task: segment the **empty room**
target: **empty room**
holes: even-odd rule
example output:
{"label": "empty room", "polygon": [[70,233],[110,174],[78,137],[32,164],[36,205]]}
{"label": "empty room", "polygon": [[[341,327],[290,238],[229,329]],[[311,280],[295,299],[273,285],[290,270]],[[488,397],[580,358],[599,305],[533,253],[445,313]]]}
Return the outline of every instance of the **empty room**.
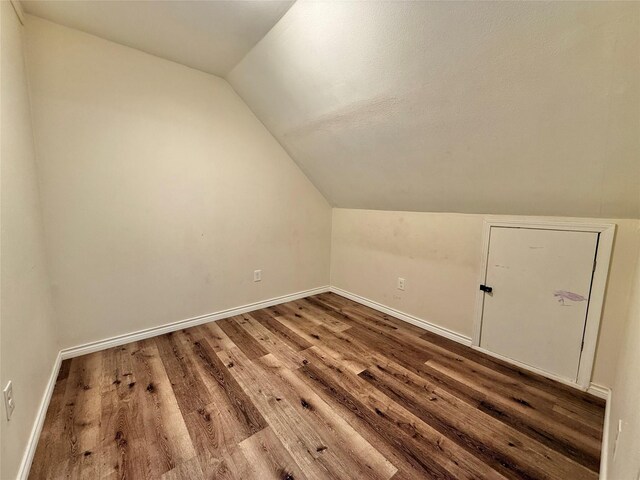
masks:
{"label": "empty room", "polygon": [[0,0],[0,480],[116,479],[127,480],[507,480],[640,480],[640,1],[479,1],[296,0],[232,1]]}

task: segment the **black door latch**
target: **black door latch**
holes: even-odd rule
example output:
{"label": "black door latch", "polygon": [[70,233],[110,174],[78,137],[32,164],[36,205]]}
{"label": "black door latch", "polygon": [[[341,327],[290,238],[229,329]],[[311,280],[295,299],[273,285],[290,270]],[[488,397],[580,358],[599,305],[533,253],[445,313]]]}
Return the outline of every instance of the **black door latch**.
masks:
{"label": "black door latch", "polygon": [[481,284],[480,286],[480,290],[485,292],[488,293],[492,293],[493,289],[492,287]]}

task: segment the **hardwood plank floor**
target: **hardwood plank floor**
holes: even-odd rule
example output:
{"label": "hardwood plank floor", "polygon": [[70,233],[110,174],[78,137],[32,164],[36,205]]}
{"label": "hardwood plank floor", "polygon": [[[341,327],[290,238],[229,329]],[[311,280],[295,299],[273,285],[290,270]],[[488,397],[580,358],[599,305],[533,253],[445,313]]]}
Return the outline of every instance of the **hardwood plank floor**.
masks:
{"label": "hardwood plank floor", "polygon": [[327,293],[64,361],[60,370],[31,469],[30,479],[94,478],[101,479],[335,479],[598,479],[604,408],[604,401],[518,368],[332,293]]}

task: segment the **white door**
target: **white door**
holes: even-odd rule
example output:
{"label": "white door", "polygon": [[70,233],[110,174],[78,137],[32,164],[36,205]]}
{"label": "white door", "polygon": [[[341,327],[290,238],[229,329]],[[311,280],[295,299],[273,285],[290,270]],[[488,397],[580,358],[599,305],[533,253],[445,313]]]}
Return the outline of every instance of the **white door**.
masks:
{"label": "white door", "polygon": [[490,294],[485,291],[482,313],[480,340],[480,347],[499,355],[523,363],[572,382],[576,382],[581,352],[599,234],[594,232],[569,231],[526,228],[491,227],[485,282],[486,290],[491,289]]}

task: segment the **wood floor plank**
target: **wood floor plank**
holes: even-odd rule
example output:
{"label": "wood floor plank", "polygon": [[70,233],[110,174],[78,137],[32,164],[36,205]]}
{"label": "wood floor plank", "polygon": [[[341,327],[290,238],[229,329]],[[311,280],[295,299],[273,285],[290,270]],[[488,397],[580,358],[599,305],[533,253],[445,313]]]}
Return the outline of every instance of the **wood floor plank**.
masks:
{"label": "wood floor plank", "polygon": [[291,368],[297,368],[302,365],[303,358],[298,352],[294,350],[272,333],[259,322],[253,318],[250,314],[245,314],[240,316],[236,320],[244,330],[248,333],[269,352]]}
{"label": "wood floor plank", "polygon": [[451,340],[423,330],[382,313],[372,314],[368,316],[349,314],[355,310],[359,312],[372,312],[368,307],[360,306],[349,300],[332,293],[328,293],[305,299],[309,302],[333,309],[342,319],[370,329],[374,328],[381,333],[398,334],[403,340],[417,341],[417,337],[427,341],[432,345],[440,347],[437,358],[441,361],[443,353],[450,359],[453,355],[456,362],[463,358],[471,360],[475,366],[482,365],[489,371],[511,378],[513,386],[518,385],[532,395],[544,398],[558,407],[554,410],[568,413],[573,420],[601,433],[602,427],[602,410],[605,404],[602,400],[540,376],[481,353]]}
{"label": "wood floor plank", "polygon": [[279,312],[273,313],[267,309],[251,312],[251,316],[264,326],[267,329],[285,343],[290,346],[293,350],[298,351],[304,350],[312,346],[312,344],[276,320],[277,316],[281,316]]}
{"label": "wood floor plank", "polygon": [[72,359],[66,359],[61,362],[60,370],[59,370],[56,381],[57,382],[67,379],[70,369]]}
{"label": "wood floor plank", "polygon": [[60,415],[60,421],[56,423],[57,430],[51,432],[58,440],[49,445],[50,451],[45,453],[45,457],[49,457],[51,463],[43,467],[36,466],[35,472],[42,469],[49,470],[49,476],[54,477],[63,472],[71,476],[79,476],[81,471],[90,476],[97,476],[99,469],[97,457],[94,453],[98,447],[99,441],[100,409],[100,379],[102,370],[101,363],[102,352],[98,352],[74,359],[70,363]]}
{"label": "wood floor plank", "polygon": [[568,434],[572,431],[579,432],[581,436],[589,437],[599,443],[602,433],[602,429],[584,423],[576,418],[558,412],[553,408],[557,406],[556,399],[552,396],[516,381],[512,378],[485,366],[464,358],[456,356],[452,357],[439,354],[426,362],[429,365],[437,365],[440,371],[451,376],[455,376],[477,389],[488,392],[515,407],[525,407],[524,411],[528,413],[535,413],[553,420],[563,432]]}
{"label": "wood floor plank", "polygon": [[238,317],[231,317],[227,319],[219,321],[218,324],[222,330],[226,333],[233,342],[245,355],[251,359],[259,358],[269,353],[265,348],[242,328],[236,320],[241,319]]}
{"label": "wood floor plank", "polygon": [[334,332],[338,332],[343,331],[349,328],[349,325],[343,322],[335,316],[326,313],[303,300],[297,300],[284,305],[293,315],[300,315],[314,322],[314,323],[323,325],[328,329]]}
{"label": "wood floor plank", "polygon": [[235,344],[221,331],[214,328],[212,337],[202,337],[185,335],[182,339],[184,346],[193,359],[194,375],[198,376],[207,389],[208,404],[202,405],[185,416],[185,422],[197,454],[202,460],[202,472],[207,478],[214,474],[225,477],[230,475],[226,467],[238,443],[266,427],[266,423],[247,396],[228,372],[226,368],[214,353],[214,348],[208,339],[218,348],[223,345],[227,348],[235,348]]}
{"label": "wood floor plank", "polygon": [[64,479],[71,478],[188,480],[337,479],[403,480],[428,479],[595,479],[598,475],[604,406],[601,400],[513,366],[335,294],[325,293],[83,356],[62,363],[31,468],[30,479]]}
{"label": "wood floor plank", "polygon": [[538,441],[561,451],[566,455],[587,465],[596,472],[599,467],[600,445],[600,435],[596,438],[591,431],[585,432],[585,428],[573,429],[557,422],[556,415],[535,409],[535,405],[517,395],[517,391],[507,401],[495,385],[479,383],[477,377],[473,380],[453,369],[443,366],[437,362],[431,360],[426,363],[436,370],[469,386],[484,396],[479,405],[480,410],[512,426],[518,427],[522,431]]}
{"label": "wood floor plank", "polygon": [[[241,387],[229,370],[230,366],[224,364],[207,341],[195,343],[193,347],[196,363],[202,372],[202,378],[207,384],[211,397],[222,417],[222,425],[232,429],[236,436],[237,443],[267,427],[266,421],[250,398],[247,391]],[[229,436],[225,429],[221,434]]]}
{"label": "wood floor plank", "polygon": [[322,449],[328,443],[303,417],[299,415],[275,384],[266,380],[264,375],[255,368],[239,349],[217,353],[227,365],[231,365],[230,370],[235,377],[249,393],[256,406],[267,420],[270,426],[281,440],[284,446],[309,479],[334,479],[349,478],[352,472],[342,458],[332,449]]}
{"label": "wood floor plank", "polygon": [[139,392],[141,386],[138,382],[134,373],[132,352],[138,349],[138,345],[131,344],[113,349],[109,354],[103,355],[101,392],[102,402],[100,428],[100,478],[136,477],[143,479],[152,478],[151,458],[146,448],[141,448],[144,428],[142,420],[142,408]]}
{"label": "wood floor plank", "polygon": [[340,445],[336,454],[346,456],[345,464],[350,462],[353,474],[359,478],[375,478],[379,480],[387,480],[398,470],[381,454],[327,404],[308,384],[303,381],[291,370],[287,368],[272,355],[268,355],[259,359],[259,365],[268,375],[272,383],[278,387],[279,391],[305,420],[328,442],[319,448],[327,450],[335,445]]}
{"label": "wood floor plank", "polygon": [[326,351],[335,358],[341,361],[344,365],[355,373],[358,373],[368,367],[371,362],[365,350],[356,346],[349,337],[344,335],[344,332],[338,332],[330,330],[323,325],[314,323],[304,317],[296,317],[291,314],[277,317],[277,320],[282,323],[288,328],[304,338],[310,343]]}
{"label": "wood floor plank", "polygon": [[181,332],[177,331],[156,337],[155,342],[159,351],[162,363],[175,393],[175,397],[182,412],[186,415],[209,403],[207,390],[200,377],[196,372],[192,357],[188,353],[185,347],[186,340]]}
{"label": "wood floor plank", "polygon": [[[485,462],[500,471],[509,478],[597,478],[594,472],[588,471],[586,467],[571,461],[564,461],[558,453],[540,444],[500,422],[495,422],[491,417],[461,401],[454,396],[422,379],[408,370],[389,364],[362,372],[361,376],[396,402],[401,404],[417,416]],[[396,375],[390,374],[390,370],[394,371]]]}
{"label": "wood floor plank", "polygon": [[418,337],[425,331],[420,328],[364,306],[356,304],[334,294],[328,293],[305,299],[306,301],[329,314],[335,316],[346,323],[351,324],[355,322],[361,325],[370,325],[375,327],[384,331],[394,331],[403,332]]}
{"label": "wood floor plank", "polygon": [[160,478],[160,480],[182,480],[186,479],[193,480],[200,480],[204,478],[204,475],[200,466],[200,464],[197,458],[192,459],[182,463],[176,467],[163,474]]}
{"label": "wood floor plank", "polygon": [[257,478],[253,467],[243,453],[238,445],[233,448],[231,448],[212,456],[206,454],[197,456],[205,479],[226,480],[243,480]]}
{"label": "wood floor plank", "polygon": [[214,351],[219,351],[234,348],[236,345],[221,328],[218,322],[213,322],[198,326],[188,330],[190,331],[195,330],[199,333],[200,339],[206,339],[207,343],[212,347]]}
{"label": "wood floor plank", "polygon": [[[430,371],[429,378],[437,377],[440,384],[449,391],[506,424],[516,428],[548,446],[558,449],[571,458],[583,462],[591,468],[597,470],[599,462],[601,431],[586,426],[552,410],[554,403],[521,387],[518,383],[498,372],[492,372],[486,367],[466,359],[446,354],[439,346],[435,349],[422,345],[419,340],[412,342],[412,347],[437,360],[427,360],[427,365],[439,367]],[[391,349],[396,360],[404,358],[407,348],[406,340],[401,337],[387,338],[385,348]],[[386,334],[369,331],[371,335],[361,335],[362,331],[357,328],[347,333],[359,341],[373,340],[379,342]],[[419,355],[414,353],[409,356],[411,364],[415,367],[413,360]],[[422,369],[423,377],[427,370]]]}
{"label": "wood floor plank", "polygon": [[[196,456],[185,424],[184,418],[162,360],[160,352],[154,343],[132,352],[134,373],[141,388],[137,388],[138,400],[142,403],[141,413],[143,425],[143,437],[149,450],[151,459],[150,466],[152,478],[157,478]],[[117,432],[115,439],[120,445],[127,445],[129,440],[122,432]],[[136,464],[136,458],[132,458],[131,463]]]}
{"label": "wood floor plank", "polygon": [[222,414],[219,409],[218,403],[214,401],[184,416],[186,425],[192,442],[197,455],[201,456],[217,458],[221,457],[226,451],[234,448],[246,435],[239,435],[240,431],[237,427],[238,423],[230,421],[231,416]]}
{"label": "wood floor plank", "polygon": [[[510,364],[496,358],[487,355],[443,337],[437,335],[431,332],[423,332],[421,338],[438,345],[451,352],[468,358],[491,369],[504,374],[523,384],[538,390],[540,394],[547,394],[554,398],[558,404],[570,407],[575,406],[595,414],[598,419],[605,406],[605,401],[588,393],[581,391]],[[596,424],[601,423],[596,420]]]}
{"label": "wood floor plank", "polygon": [[477,461],[470,455],[453,455],[449,447],[456,448],[453,443],[436,434],[429,428],[424,429],[426,436],[416,429],[416,422],[409,417],[398,414],[390,415],[388,409],[389,403],[383,399],[371,395],[371,391],[354,374],[343,369],[328,356],[324,356],[318,348],[312,347],[311,351],[315,352],[320,363],[312,362],[299,370],[300,374],[341,414],[356,424],[372,444],[387,456],[400,470],[409,472],[416,478],[466,479],[477,478],[503,478],[496,472]]}
{"label": "wood floor plank", "polygon": [[240,448],[251,468],[251,472],[255,478],[259,478],[267,480],[280,480],[288,478],[304,480],[307,478],[280,441],[277,436],[269,426],[261,431],[244,440],[240,444]]}
{"label": "wood floor plank", "polygon": [[383,336],[387,334],[392,335],[403,343],[409,343],[414,347],[424,352],[440,364],[479,382],[490,384],[494,393],[502,396],[507,400],[522,404],[528,404],[533,408],[544,413],[545,415],[553,417],[556,422],[566,425],[573,429],[579,430],[581,434],[588,435],[599,441],[602,433],[601,429],[602,425],[588,425],[574,417],[563,415],[556,415],[554,408],[558,401],[557,397],[545,391],[533,387],[501,372],[451,351],[441,346],[414,336],[409,336],[400,332],[373,332]]}

